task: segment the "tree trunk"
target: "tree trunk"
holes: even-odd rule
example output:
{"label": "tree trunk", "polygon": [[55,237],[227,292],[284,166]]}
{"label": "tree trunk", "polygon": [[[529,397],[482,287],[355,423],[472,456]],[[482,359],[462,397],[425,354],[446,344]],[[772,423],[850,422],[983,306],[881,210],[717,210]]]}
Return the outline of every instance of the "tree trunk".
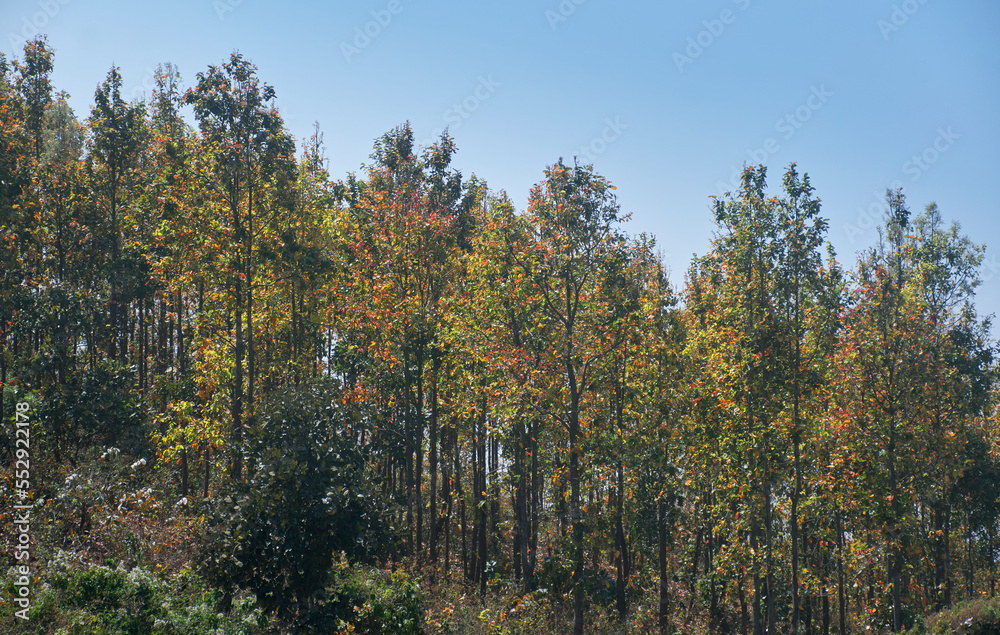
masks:
{"label": "tree trunk", "polygon": [[231,414],[233,423],[232,442],[232,479],[236,482],[242,482],[242,466],[241,447],[243,439],[242,419],[243,415],[243,369],[244,347],[241,300],[242,296],[242,285],[237,281],[236,288],[237,308],[235,316],[235,346],[234,363],[235,369],[232,390],[232,399]]}
{"label": "tree trunk", "polygon": [[669,615],[670,606],[669,601],[669,596],[667,556],[667,509],[666,502],[662,496],[657,500],[658,555],[659,575],[659,593],[658,622],[661,635],[667,635],[671,634]]}
{"label": "tree trunk", "polygon": [[537,565],[537,558],[539,523],[539,510],[543,493],[542,482],[539,477],[539,466],[537,436],[537,421],[532,418],[531,425],[532,471],[530,497],[531,497],[530,544],[526,575],[529,579],[528,585]]}
{"label": "tree trunk", "polygon": [[846,582],[844,566],[844,561],[846,557],[844,552],[845,546],[845,540],[843,524],[843,512],[837,509],[838,568],[839,624],[839,631],[840,635],[845,635],[847,631],[847,603],[846,592],[845,588]]}
{"label": "tree trunk", "polygon": [[569,471],[571,496],[570,505],[572,540],[574,615],[574,635],[582,635],[584,628],[583,602],[584,598],[583,575],[584,556],[583,547],[583,529],[581,503],[580,449],[578,443],[580,430],[579,415],[579,393],[576,389],[575,375],[571,371],[570,378],[571,409],[570,418],[570,444]]}
{"label": "tree trunk", "polygon": [[424,456],[423,447],[424,415],[423,407],[424,403],[424,349],[422,343],[417,349],[416,366],[416,384],[417,392],[415,400],[415,415],[414,419],[415,427],[413,431],[414,438],[413,449],[415,454],[414,461],[414,488],[413,492],[416,521],[414,553],[418,561],[422,559],[423,537],[423,521],[424,515],[422,499],[423,471],[423,460]]}
{"label": "tree trunk", "polygon": [[617,467],[616,500],[616,524],[615,533],[616,555],[615,561],[617,578],[616,579],[616,602],[620,621],[625,622],[628,611],[626,589],[629,577],[628,550],[624,529],[624,504],[623,500],[625,495],[623,468],[622,463],[619,459]]}
{"label": "tree trunk", "polygon": [[186,446],[181,451],[181,491],[182,497],[186,497],[188,493],[188,468]]}
{"label": "tree trunk", "polygon": [[470,579],[469,563],[467,549],[467,520],[465,499],[462,486],[462,477],[459,445],[456,440],[454,447],[455,475],[455,480],[460,508],[461,536],[461,559],[464,577]]}
{"label": "tree trunk", "polygon": [[429,475],[430,479],[429,524],[429,554],[431,565],[431,578],[434,579],[438,553],[438,530],[440,511],[437,506],[438,442],[438,375],[440,367],[440,354],[432,352],[432,363],[433,373],[431,378],[430,395],[429,444]]}
{"label": "tree trunk", "polygon": [[204,459],[205,467],[203,489],[203,497],[208,499],[209,495],[210,471],[210,447],[206,444],[204,451]]}
{"label": "tree trunk", "polygon": [[[800,451],[798,435],[793,433],[794,486],[791,497],[790,524],[792,588],[792,620],[791,631],[792,635],[797,635],[799,628],[799,574],[798,507],[801,485]],[[798,401],[797,386],[796,387],[793,420],[797,420]]]}
{"label": "tree trunk", "polygon": [[756,514],[751,521],[751,536],[753,584],[754,596],[752,604],[753,622],[753,631],[754,635],[764,635],[764,628],[761,604],[762,588],[762,582],[760,572],[760,543],[759,539],[760,529]]}
{"label": "tree trunk", "polygon": [[487,578],[486,571],[488,555],[488,519],[485,496],[487,486],[486,479],[487,442],[486,433],[486,414],[485,403],[482,403],[478,419],[478,431],[477,446],[479,457],[477,463],[478,482],[476,487],[478,552],[477,561],[477,578],[480,588],[480,596],[485,597],[487,585]]}

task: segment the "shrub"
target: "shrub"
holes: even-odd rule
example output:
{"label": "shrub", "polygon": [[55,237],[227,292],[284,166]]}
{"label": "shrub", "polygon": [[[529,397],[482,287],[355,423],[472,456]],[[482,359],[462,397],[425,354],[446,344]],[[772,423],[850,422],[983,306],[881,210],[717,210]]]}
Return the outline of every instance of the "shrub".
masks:
{"label": "shrub", "polygon": [[[252,597],[235,601],[229,615],[220,614],[215,608],[221,594],[207,586],[204,581],[188,570],[167,578],[159,577],[142,568],[125,569],[102,566],[76,570],[61,551],[52,566],[44,572],[46,581],[34,590],[29,620],[25,622],[14,616],[12,607],[0,603],[0,632],[55,633],[66,635],[205,635],[223,632],[235,635],[251,635],[262,631],[263,621]],[[9,588],[3,590],[9,596]]]}
{"label": "shrub", "polygon": [[424,614],[419,588],[402,570],[387,574],[377,569],[372,569],[359,565],[350,566],[342,561],[332,572],[326,600],[312,610],[306,621],[307,629],[317,633],[331,633],[350,632],[369,635],[418,635],[423,633],[422,625]]}
{"label": "shrub", "polygon": [[340,401],[336,388],[327,382],[315,382],[300,388],[292,387],[276,396],[265,408],[259,423],[250,433],[246,451],[247,474],[245,482],[229,484],[217,497],[212,514],[212,523],[201,559],[206,578],[229,593],[238,587],[253,592],[261,609],[289,623],[301,623],[323,596],[329,582],[335,553],[343,553],[352,560],[371,560],[386,547],[388,534],[382,523],[383,504],[365,478],[366,455],[353,436],[360,422]]}
{"label": "shrub", "polygon": [[990,599],[979,599],[962,602],[926,618],[924,622],[924,632],[928,635],[960,634],[967,635],[1000,635],[1000,597]]}

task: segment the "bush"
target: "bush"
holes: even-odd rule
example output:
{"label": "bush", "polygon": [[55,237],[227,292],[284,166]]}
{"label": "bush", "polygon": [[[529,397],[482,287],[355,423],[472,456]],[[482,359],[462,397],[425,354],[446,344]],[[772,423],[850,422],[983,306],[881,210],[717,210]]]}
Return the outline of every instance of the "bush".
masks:
{"label": "bush", "polygon": [[961,634],[966,635],[1000,635],[1000,598],[970,600],[959,603],[925,619],[923,629],[927,635]]}
{"label": "bush", "polygon": [[229,592],[239,588],[253,592],[261,609],[291,624],[303,622],[326,593],[335,554],[342,553],[352,560],[370,561],[388,546],[388,533],[381,521],[386,505],[378,500],[377,489],[369,486],[364,473],[367,457],[352,435],[361,422],[341,403],[335,386],[321,381],[298,388],[289,388],[266,405],[259,425],[250,432],[246,452],[247,475],[244,483],[230,483],[217,497],[212,514],[212,523],[202,555],[202,568],[208,580]]}
{"label": "bush", "polygon": [[319,633],[333,633],[350,632],[369,635],[418,635],[423,633],[422,625],[424,614],[419,588],[402,570],[387,574],[379,570],[341,562],[332,572],[326,600],[313,609],[305,622],[308,631]]}
{"label": "bush", "polygon": [[[13,607],[0,603],[0,632],[53,633],[65,635],[207,635],[222,632],[238,635],[252,635],[263,631],[261,625],[264,621],[252,598],[237,600],[228,616],[214,610],[221,593],[210,588],[188,569],[168,578],[156,576],[140,566],[129,570],[104,566],[78,569],[60,552],[51,566],[42,573],[47,582],[35,588],[29,619],[26,623],[13,615]],[[4,589],[6,597],[10,595],[10,588]],[[9,579],[4,586],[11,587],[12,583]]]}

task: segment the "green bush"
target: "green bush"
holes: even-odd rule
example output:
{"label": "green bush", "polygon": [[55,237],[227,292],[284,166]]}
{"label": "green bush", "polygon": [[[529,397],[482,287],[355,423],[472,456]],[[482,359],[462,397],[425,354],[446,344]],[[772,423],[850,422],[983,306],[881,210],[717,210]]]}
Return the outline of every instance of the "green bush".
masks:
{"label": "green bush", "polygon": [[370,569],[361,565],[349,566],[344,562],[332,571],[330,586],[325,601],[314,606],[305,624],[309,631],[319,633],[336,633],[345,631],[368,635],[419,635],[423,633],[422,625],[424,614],[419,587],[401,570],[388,575],[377,569]]}
{"label": "green bush", "polygon": [[[220,614],[215,608],[222,594],[206,586],[204,581],[188,570],[167,578],[159,577],[140,567],[129,570],[101,566],[80,570],[58,557],[53,567],[43,572],[43,582],[34,591],[31,611],[27,622],[15,617],[11,607],[0,604],[0,633],[55,633],[62,635],[205,635],[221,633],[247,635],[263,632],[261,612],[251,597],[235,600],[230,614]],[[13,584],[8,580],[4,586]]]}
{"label": "green bush", "polygon": [[327,591],[335,554],[343,553],[353,561],[370,561],[386,553],[391,537],[384,520],[387,506],[365,475],[366,450],[357,444],[352,433],[362,422],[340,401],[336,386],[320,381],[297,388],[292,387],[274,396],[263,411],[259,424],[249,432],[246,450],[246,480],[229,483],[214,500],[210,513],[210,526],[201,556],[202,571],[211,583],[229,593],[239,589],[253,592],[260,608],[291,625],[307,618]]}
{"label": "green bush", "polygon": [[968,635],[1000,635],[1000,597],[990,599],[979,599],[962,602],[928,617],[924,621],[923,632],[929,635],[959,634]]}

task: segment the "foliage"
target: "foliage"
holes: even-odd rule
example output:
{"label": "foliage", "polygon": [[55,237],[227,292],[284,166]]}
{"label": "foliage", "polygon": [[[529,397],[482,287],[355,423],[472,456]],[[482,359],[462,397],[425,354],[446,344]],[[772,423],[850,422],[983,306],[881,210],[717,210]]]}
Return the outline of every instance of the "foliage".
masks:
{"label": "foliage", "polygon": [[264,409],[257,427],[251,431],[246,454],[249,460],[246,481],[230,483],[214,500],[210,525],[201,561],[207,579],[230,592],[237,586],[254,592],[261,609],[289,621],[308,621],[311,609],[322,604],[335,553],[342,553],[353,559],[368,561],[387,554],[387,528],[383,523],[384,505],[364,475],[365,454],[354,436],[364,424],[341,402],[340,391],[327,381],[315,381],[277,393]]}
{"label": "foliage", "polygon": [[[27,624],[19,622],[17,633],[56,633],[62,635],[207,635],[220,632],[247,635],[265,632],[260,626],[261,614],[252,598],[236,600],[231,614],[225,615],[214,610],[219,595],[187,569],[168,577],[158,576],[141,567],[132,568],[101,566],[81,568],[65,559],[65,555],[60,551],[51,567],[47,583],[39,590]],[[0,629],[11,626],[16,622],[8,606],[0,608]],[[5,579],[5,594],[11,590],[12,580]]]}
{"label": "foliage", "polygon": [[[172,63],[158,66],[150,101],[127,103],[117,66],[99,83],[88,116],[79,119],[52,81],[54,52],[43,35],[26,43],[21,59],[0,58],[0,451],[0,524],[9,535],[16,501],[31,505],[35,629],[41,632],[347,631],[752,633],[900,630],[959,600],[993,594],[1000,576],[1000,391],[996,342],[975,304],[985,252],[934,204],[912,215],[901,190],[887,192],[879,242],[848,268],[836,261],[812,181],[792,163],[771,190],[765,166],[747,166],[737,188],[709,205],[717,229],[676,290],[651,236],[630,236],[612,181],[589,165],[558,160],[540,172],[523,211],[509,194],[455,168],[456,143],[447,133],[421,148],[407,122],[376,138],[369,163],[338,181],[329,175],[319,123],[298,158],[272,88],[239,52],[197,74],[189,89]],[[73,551],[74,566],[47,563],[60,549]],[[193,106],[196,128],[180,113]]]}
{"label": "foliage", "polygon": [[995,635],[1000,634],[1000,598],[993,597],[959,602],[948,609],[924,618],[922,629],[918,628],[915,632],[930,635],[958,634],[967,635]]}
{"label": "foliage", "polygon": [[413,582],[405,572],[399,570],[389,573],[359,565],[350,565],[343,559],[332,568],[326,601],[314,609],[305,620],[305,627],[309,632],[322,633],[339,633],[346,632],[373,635],[422,635],[424,612],[419,586]]}

